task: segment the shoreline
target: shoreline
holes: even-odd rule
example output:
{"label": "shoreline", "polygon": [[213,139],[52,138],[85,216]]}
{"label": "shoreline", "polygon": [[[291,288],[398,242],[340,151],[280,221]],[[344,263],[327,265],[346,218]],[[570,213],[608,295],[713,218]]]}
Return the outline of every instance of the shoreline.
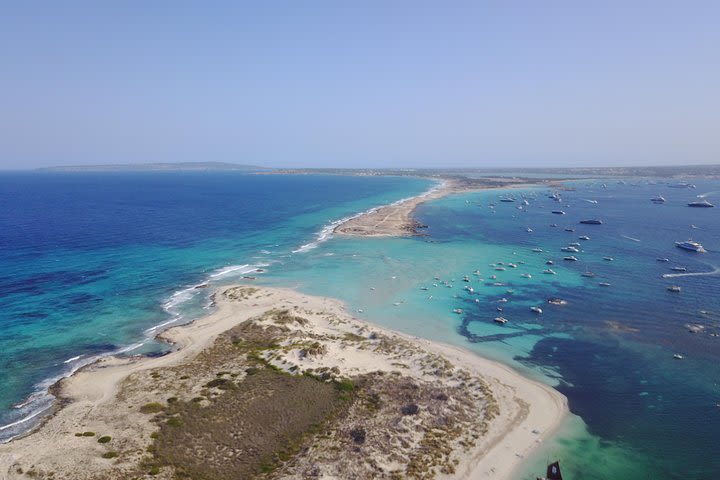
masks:
{"label": "shoreline", "polygon": [[351,217],[340,223],[333,228],[332,233],[343,236],[376,237],[397,237],[421,235],[418,231],[428,226],[418,222],[414,217],[414,213],[417,207],[427,202],[455,194],[491,189],[514,188],[529,185],[527,180],[519,181],[512,179],[505,180],[484,178],[473,179],[467,178],[440,178],[440,183],[421,194],[370,210]]}
{"label": "shoreline", "polygon": [[[104,357],[57,382],[57,405],[53,414],[31,431],[0,446],[0,475],[12,475],[15,463],[25,461],[37,451],[62,451],[63,446],[75,451],[77,440],[71,433],[88,428],[106,432],[113,424],[112,419],[91,426],[84,422],[92,419],[88,412],[101,411],[116,399],[131,376],[152,369],[176,367],[197,357],[223,333],[265,310],[294,304],[325,312],[330,311],[355,328],[359,326],[408,343],[415,347],[450,360],[453,364],[470,370],[486,378],[502,407],[488,434],[470,456],[464,456],[452,478],[473,478],[482,475],[488,478],[508,479],[531,450],[557,428],[568,413],[566,398],[550,387],[526,378],[505,365],[485,359],[467,350],[389,330],[353,317],[338,300],[301,294],[293,290],[261,287],[259,291],[274,298],[233,303],[218,301],[216,312],[185,325],[173,327],[157,335],[158,339],[166,341],[176,348],[162,357]],[[90,458],[93,468],[102,468],[105,460]],[[215,295],[229,291],[232,287],[220,287]],[[344,367],[339,357],[337,366]],[[21,475],[9,478],[26,478]]]}

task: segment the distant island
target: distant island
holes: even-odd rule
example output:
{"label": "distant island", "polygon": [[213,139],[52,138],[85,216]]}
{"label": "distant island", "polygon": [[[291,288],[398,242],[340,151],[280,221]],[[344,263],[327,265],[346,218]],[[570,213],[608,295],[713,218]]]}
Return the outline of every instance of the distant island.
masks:
{"label": "distant island", "polygon": [[287,174],[304,175],[311,174],[373,176],[406,176],[443,179],[486,180],[494,179],[502,183],[508,178],[526,182],[532,180],[524,174],[535,176],[534,181],[538,180],[537,176],[550,175],[554,177],[565,176],[565,180],[589,176],[608,177],[662,177],[667,178],[700,177],[715,178],[720,177],[720,165],[692,165],[625,167],[575,167],[553,168],[374,168],[277,168],[221,162],[179,162],[169,163],[75,165],[37,168],[37,171],[54,172],[108,172],[151,171],[240,171],[264,174]]}
{"label": "distant island", "polygon": [[182,162],[180,163],[161,163],[127,164],[87,165],[78,165],[47,167],[36,169],[39,171],[62,172],[100,172],[123,171],[268,171],[273,170],[266,167],[220,162]]}

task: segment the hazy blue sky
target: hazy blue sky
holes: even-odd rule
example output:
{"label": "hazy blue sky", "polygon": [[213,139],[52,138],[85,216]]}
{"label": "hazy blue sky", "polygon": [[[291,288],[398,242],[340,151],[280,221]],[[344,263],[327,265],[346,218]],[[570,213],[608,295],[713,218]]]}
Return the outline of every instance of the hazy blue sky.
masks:
{"label": "hazy blue sky", "polygon": [[150,1],[29,1],[3,2],[0,23],[0,168],[23,168],[59,164],[224,161],[280,166],[537,166],[704,163],[720,163],[720,1],[469,1],[272,1]]}

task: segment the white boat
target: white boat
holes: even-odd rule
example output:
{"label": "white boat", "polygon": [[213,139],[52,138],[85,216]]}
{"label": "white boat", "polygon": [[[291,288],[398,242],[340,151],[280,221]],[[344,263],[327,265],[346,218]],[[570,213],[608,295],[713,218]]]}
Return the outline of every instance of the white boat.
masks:
{"label": "white boat", "polygon": [[567,301],[563,299],[555,297],[553,298],[548,299],[547,303],[554,305],[566,305],[567,303]]}
{"label": "white boat", "polygon": [[528,228],[525,230],[529,233],[531,233],[534,231],[530,228]]}
{"label": "white boat", "polygon": [[533,248],[532,251],[538,253],[542,253],[543,251],[543,249],[539,248]]}
{"label": "white boat", "polygon": [[578,259],[574,256],[567,256],[562,258],[565,260],[568,261],[578,261]]}
{"label": "white boat", "polygon": [[547,265],[554,265],[554,262],[551,260],[549,260],[544,263]]}
{"label": "white boat", "polygon": [[509,321],[503,317],[495,317],[494,320],[494,322],[501,324],[505,324]]}
{"label": "white boat", "polygon": [[466,274],[463,278],[463,281],[466,282],[470,282],[469,276],[467,275]]}
{"label": "white boat", "polygon": [[663,258],[660,257],[656,258],[657,261],[662,262],[669,262],[669,259],[667,258]]}
{"label": "white boat", "polygon": [[513,268],[517,268],[517,265],[512,263],[510,263],[509,262],[508,267]]}
{"label": "white boat", "polygon": [[579,251],[579,249],[574,246],[567,246],[561,248],[561,251],[566,252],[574,253],[578,253]]}
{"label": "white boat", "polygon": [[696,201],[688,203],[688,206],[691,207],[710,208],[715,206],[706,200],[702,200],[700,201]]}
{"label": "white boat", "polygon": [[606,256],[602,258],[605,260],[608,261],[614,261],[614,258],[609,256]]}
{"label": "white boat", "polygon": [[652,201],[652,202],[657,204],[661,204],[666,202],[665,198],[660,195],[658,195],[650,200]]}
{"label": "white boat", "polygon": [[566,227],[564,230],[564,231],[569,232],[574,232],[574,229],[570,227]]}
{"label": "white boat", "polygon": [[611,284],[607,282],[600,282],[599,285],[604,287],[608,287],[612,285]]}
{"label": "white boat", "polygon": [[581,236],[578,238],[581,240],[587,241],[590,240],[590,237],[585,235]]}
{"label": "white boat", "polygon": [[542,309],[540,307],[534,306],[529,308],[531,309],[530,310],[535,313],[538,314],[542,314]]}
{"label": "white boat", "polygon": [[508,301],[508,299],[503,297],[498,300],[499,303],[507,303]]}
{"label": "white boat", "polygon": [[674,266],[676,267],[672,267],[671,270],[679,272],[686,272],[688,268],[680,266]]}
{"label": "white boat", "polygon": [[500,267],[496,267],[495,270],[498,271],[504,271],[507,269],[503,267],[498,266]]}
{"label": "white boat", "polygon": [[675,242],[676,247],[686,250],[701,253],[705,253],[706,251],[700,243],[690,240],[680,242]]}
{"label": "white boat", "polygon": [[542,273],[547,274],[554,275],[557,273],[554,270],[550,269],[546,269],[542,271],[544,272]]}
{"label": "white boat", "polygon": [[554,228],[558,226],[558,225],[554,223],[549,225],[551,226],[549,227],[553,227]]}
{"label": "white boat", "polygon": [[532,275],[528,273],[524,273],[520,275],[525,278],[530,279],[532,278]]}
{"label": "white boat", "polygon": [[676,353],[676,354],[673,355],[674,360],[675,359],[682,360],[684,357],[681,355]]}
{"label": "white boat", "polygon": [[453,310],[453,313],[459,314],[463,314],[463,310],[459,308],[457,308]]}
{"label": "white boat", "polygon": [[667,288],[668,291],[672,292],[677,293],[681,292],[681,287],[676,285],[672,285]]}
{"label": "white boat", "polygon": [[581,274],[581,276],[591,278],[596,276],[593,272],[589,271],[585,271],[585,272]]}

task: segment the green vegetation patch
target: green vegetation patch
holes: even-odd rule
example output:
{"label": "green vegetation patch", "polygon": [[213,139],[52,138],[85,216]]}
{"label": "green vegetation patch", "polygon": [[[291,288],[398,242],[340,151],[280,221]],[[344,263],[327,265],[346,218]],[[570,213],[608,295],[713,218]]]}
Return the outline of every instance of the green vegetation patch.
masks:
{"label": "green vegetation patch", "polygon": [[155,457],[154,466],[173,466],[179,477],[200,480],[220,480],[252,477],[256,474],[271,471],[298,451],[309,437],[318,431],[321,425],[338,414],[347,404],[341,397],[354,389],[353,383],[332,384],[307,376],[293,376],[267,368],[257,368],[253,375],[246,376],[235,388],[225,391],[203,408],[196,403],[179,401],[167,407],[168,420],[160,426],[160,434],[155,440],[153,451]]}
{"label": "green vegetation patch", "polygon": [[161,412],[164,408],[164,407],[161,403],[155,402],[150,402],[140,407],[140,412],[145,414],[156,413]]}
{"label": "green vegetation patch", "polygon": [[100,443],[107,443],[111,441],[111,436],[102,436],[97,440],[99,444]]}

